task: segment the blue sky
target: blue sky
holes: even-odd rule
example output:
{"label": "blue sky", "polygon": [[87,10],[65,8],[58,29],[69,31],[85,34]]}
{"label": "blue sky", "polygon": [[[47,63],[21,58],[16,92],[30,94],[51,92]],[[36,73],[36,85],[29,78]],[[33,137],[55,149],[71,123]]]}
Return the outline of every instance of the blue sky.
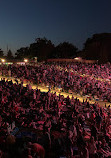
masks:
{"label": "blue sky", "polygon": [[83,45],[87,38],[91,37],[93,34],[98,33],[107,32],[111,32],[111,0],[1,0],[0,3],[0,46],[6,53],[7,46],[15,53],[18,48],[28,46],[35,41],[35,38],[41,37],[45,37],[50,40],[56,45],[61,42],[68,41],[72,43],[80,49],[82,49]]}

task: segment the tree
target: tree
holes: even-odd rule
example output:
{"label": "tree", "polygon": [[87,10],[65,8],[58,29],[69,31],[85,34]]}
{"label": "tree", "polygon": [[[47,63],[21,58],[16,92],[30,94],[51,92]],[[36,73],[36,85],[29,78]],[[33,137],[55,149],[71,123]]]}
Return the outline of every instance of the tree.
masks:
{"label": "tree", "polygon": [[34,43],[31,43],[29,47],[23,47],[17,50],[16,54],[15,52],[16,58],[24,60],[22,59],[24,58],[30,58],[37,57],[39,61],[42,61],[47,59],[48,57],[52,52],[55,47],[54,46],[50,40],[48,40],[44,37],[45,38],[36,38]]}
{"label": "tree", "polygon": [[0,57],[1,59],[4,55],[2,49],[0,49]]}
{"label": "tree", "polygon": [[77,47],[72,44],[68,42],[64,42],[62,43],[61,43],[56,47],[54,52],[53,53],[53,57],[58,58],[73,58],[77,55],[78,49]]}
{"label": "tree", "polygon": [[22,59],[23,60],[25,58],[29,57],[29,47],[23,47],[19,49],[18,49],[16,53],[15,54],[17,59]]}
{"label": "tree", "polygon": [[14,58],[11,50],[9,48],[9,52],[8,50],[6,58],[9,60],[13,59]]}
{"label": "tree", "polygon": [[54,44],[52,44],[51,40],[49,40],[44,37],[45,38],[38,38],[35,40],[37,45],[37,56],[39,61],[42,61],[47,59],[48,57],[49,59],[49,55],[50,57],[55,47]]}

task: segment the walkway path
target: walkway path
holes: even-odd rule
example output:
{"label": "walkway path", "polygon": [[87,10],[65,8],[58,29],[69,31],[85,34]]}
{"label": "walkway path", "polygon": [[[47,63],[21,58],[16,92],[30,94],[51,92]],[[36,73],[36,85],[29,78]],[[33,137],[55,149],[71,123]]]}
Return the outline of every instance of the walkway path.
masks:
{"label": "walkway path", "polygon": [[[64,96],[65,97],[69,96],[71,99],[72,95],[74,98],[78,98],[82,103],[84,98],[84,102],[87,98],[87,101],[90,101],[88,102],[92,104],[96,102],[97,103],[101,106],[105,107],[105,103],[106,105],[106,107],[110,105],[111,107],[111,103],[107,102],[92,100],[88,100],[90,99],[86,96],[81,96],[78,94],[72,93],[72,94],[64,92],[61,92],[56,89],[57,90],[51,90],[51,93],[55,93],[55,91],[58,96],[59,94]],[[27,82],[22,84],[24,85],[22,86],[27,86],[25,85],[30,84],[33,90],[34,89],[38,89],[36,88],[40,89],[41,92],[48,92],[49,90],[50,89],[42,85],[38,85],[30,83],[31,82]],[[12,80],[14,84],[15,82],[16,84],[15,78],[13,77],[6,77],[0,76],[0,80],[3,78],[5,78],[5,80],[9,79],[7,80]],[[18,79],[18,82],[21,83],[20,79]]]}

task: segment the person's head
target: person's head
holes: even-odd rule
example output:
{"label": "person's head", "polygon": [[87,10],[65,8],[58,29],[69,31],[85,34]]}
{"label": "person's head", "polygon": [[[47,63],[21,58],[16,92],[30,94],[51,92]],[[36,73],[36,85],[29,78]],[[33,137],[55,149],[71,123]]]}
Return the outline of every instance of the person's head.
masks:
{"label": "person's head", "polygon": [[104,137],[102,140],[102,143],[103,145],[106,144],[106,141]]}
{"label": "person's head", "polygon": [[29,148],[32,147],[32,142],[28,142],[27,145]]}
{"label": "person's head", "polygon": [[98,143],[98,149],[102,148],[101,147],[101,143],[102,144],[100,140]]}

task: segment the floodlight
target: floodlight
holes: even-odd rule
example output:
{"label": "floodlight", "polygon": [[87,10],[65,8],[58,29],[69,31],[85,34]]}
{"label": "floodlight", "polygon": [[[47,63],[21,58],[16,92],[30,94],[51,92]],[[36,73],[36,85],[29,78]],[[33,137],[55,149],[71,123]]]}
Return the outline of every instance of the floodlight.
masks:
{"label": "floodlight", "polygon": [[27,64],[28,60],[29,59],[24,59],[24,63],[25,61]]}
{"label": "floodlight", "polygon": [[4,63],[5,61],[5,59],[1,59],[1,62]]}

